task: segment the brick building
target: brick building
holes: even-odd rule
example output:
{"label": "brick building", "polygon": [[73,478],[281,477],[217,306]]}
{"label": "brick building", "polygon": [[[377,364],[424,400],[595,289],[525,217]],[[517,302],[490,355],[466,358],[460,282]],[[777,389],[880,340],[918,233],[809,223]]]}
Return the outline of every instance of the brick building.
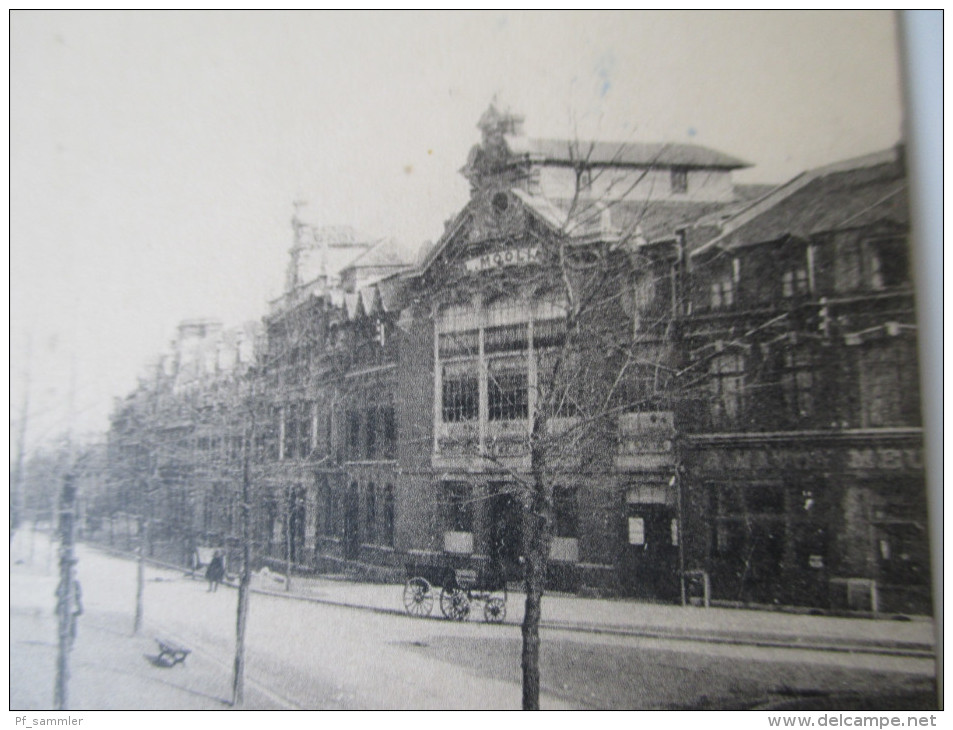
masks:
{"label": "brick building", "polygon": [[[526,138],[518,116],[490,107],[479,122],[482,137],[462,171],[471,184],[471,199],[413,266],[392,255],[386,242],[364,241],[351,232],[311,229],[297,220],[285,293],[265,317],[265,343],[235,392],[204,415],[192,408],[179,433],[195,464],[184,470],[195,517],[190,540],[226,544],[236,536],[232,506],[243,442],[253,461],[255,551],[260,562],[396,579],[409,561],[502,566],[514,580],[521,570],[520,485],[543,459],[553,487],[550,583],[677,601],[684,576],[709,576],[716,601],[929,612],[927,544],[912,297],[906,260],[907,216],[903,162],[899,149],[810,171],[775,189],[735,185],[731,173],[747,163],[696,145],[592,144]],[[210,450],[222,457],[218,467],[201,455]]]}

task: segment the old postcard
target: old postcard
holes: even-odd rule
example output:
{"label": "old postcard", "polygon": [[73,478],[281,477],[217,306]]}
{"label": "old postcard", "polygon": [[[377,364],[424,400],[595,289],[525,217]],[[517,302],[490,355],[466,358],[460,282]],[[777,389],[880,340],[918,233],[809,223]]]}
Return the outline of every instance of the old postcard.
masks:
{"label": "old postcard", "polygon": [[92,710],[558,709],[761,710],[893,716],[928,725],[939,707],[937,630],[930,527],[920,354],[927,342],[918,312],[911,134],[899,50],[904,17],[887,12],[15,12],[11,13],[11,290],[10,703],[18,725],[78,723]]}

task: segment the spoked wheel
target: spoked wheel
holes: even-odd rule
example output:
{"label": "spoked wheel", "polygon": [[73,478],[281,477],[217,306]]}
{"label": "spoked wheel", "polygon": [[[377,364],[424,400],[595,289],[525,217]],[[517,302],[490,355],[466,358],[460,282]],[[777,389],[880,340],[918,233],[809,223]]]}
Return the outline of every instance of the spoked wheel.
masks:
{"label": "spoked wheel", "polygon": [[488,623],[503,623],[506,613],[506,603],[505,598],[495,595],[488,598],[484,605],[484,620]]}
{"label": "spoked wheel", "polygon": [[431,613],[434,601],[434,596],[432,588],[430,584],[426,579],[419,577],[414,577],[408,580],[404,588],[403,599],[405,609],[411,616],[427,616]]}
{"label": "spoked wheel", "polygon": [[440,598],[440,604],[441,610],[444,616],[449,619],[461,621],[466,620],[470,612],[470,601],[465,591],[458,589],[452,589],[442,588]]}

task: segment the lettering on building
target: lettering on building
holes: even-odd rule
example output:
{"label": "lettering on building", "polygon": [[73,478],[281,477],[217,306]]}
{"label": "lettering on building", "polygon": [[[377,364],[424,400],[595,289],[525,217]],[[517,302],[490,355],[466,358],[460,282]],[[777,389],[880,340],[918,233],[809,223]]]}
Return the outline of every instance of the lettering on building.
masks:
{"label": "lettering on building", "polygon": [[848,453],[848,469],[880,469],[889,470],[912,469],[923,469],[921,450],[914,448],[904,449],[851,449]]}
{"label": "lettering on building", "polygon": [[519,266],[537,262],[539,255],[539,246],[513,248],[486,254],[468,260],[464,263],[468,271],[475,272],[480,272],[508,266]]}

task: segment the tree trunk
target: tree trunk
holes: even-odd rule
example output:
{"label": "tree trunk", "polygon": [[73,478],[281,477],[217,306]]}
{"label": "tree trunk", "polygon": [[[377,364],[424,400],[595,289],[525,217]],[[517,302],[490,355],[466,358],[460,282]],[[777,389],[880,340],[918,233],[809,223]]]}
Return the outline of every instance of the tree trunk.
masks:
{"label": "tree trunk", "polygon": [[247,545],[243,549],[243,567],[238,590],[238,602],[236,624],[236,651],[234,663],[234,671],[232,705],[237,706],[242,705],[244,697],[245,638],[250,588],[250,571],[247,567],[249,559],[249,551]]}
{"label": "tree trunk", "polygon": [[144,578],[145,540],[146,521],[141,514],[138,519],[138,531],[139,543],[138,548],[137,571],[136,600],[133,634],[138,635],[142,627],[143,618]]}
{"label": "tree trunk", "polygon": [[523,525],[523,536],[524,580],[526,595],[524,618],[522,626],[522,653],[521,657],[522,679],[522,710],[539,710],[540,676],[540,648],[539,625],[541,618],[541,607],[544,590],[550,539],[551,502],[546,485],[539,479],[535,479],[533,487],[533,494],[527,507],[524,502]]}
{"label": "tree trunk", "polygon": [[241,706],[244,699],[245,639],[251,576],[251,556],[249,518],[250,480],[250,434],[254,429],[253,425],[245,434],[244,445],[241,502],[242,570],[239,583],[236,623],[236,646],[234,664],[232,706]]}
{"label": "tree trunk", "polygon": [[285,532],[285,592],[290,591],[291,585],[292,562],[291,535],[292,511],[292,496],[290,492],[286,498],[284,534]]}
{"label": "tree trunk", "polygon": [[68,708],[69,658],[75,632],[75,623],[74,608],[76,604],[76,584],[74,574],[75,559],[73,552],[75,488],[72,475],[65,476],[61,498],[60,515],[60,580],[56,591],[58,626],[58,646],[54,695],[54,710],[64,710]]}

